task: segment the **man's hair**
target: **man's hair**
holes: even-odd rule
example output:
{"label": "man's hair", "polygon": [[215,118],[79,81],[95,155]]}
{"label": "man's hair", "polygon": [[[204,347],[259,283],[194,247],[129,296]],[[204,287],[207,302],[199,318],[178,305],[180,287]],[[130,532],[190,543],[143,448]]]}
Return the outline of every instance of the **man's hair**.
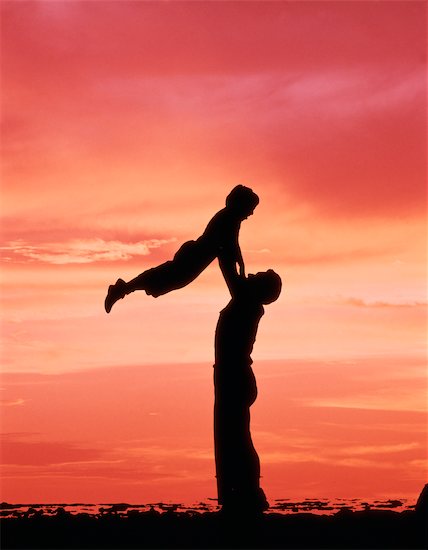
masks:
{"label": "man's hair", "polygon": [[280,276],[276,272],[271,269],[266,271],[257,273],[251,280],[252,288],[257,298],[263,304],[268,304],[277,300],[281,292],[282,286],[282,281]]}

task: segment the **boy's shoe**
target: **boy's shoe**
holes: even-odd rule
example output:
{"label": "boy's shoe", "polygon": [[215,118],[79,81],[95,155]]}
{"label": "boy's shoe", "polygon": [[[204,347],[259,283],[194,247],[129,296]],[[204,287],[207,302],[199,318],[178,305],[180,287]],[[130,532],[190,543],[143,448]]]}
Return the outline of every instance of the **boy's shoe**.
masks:
{"label": "boy's shoe", "polygon": [[108,314],[116,301],[123,298],[126,294],[126,284],[124,280],[118,279],[114,285],[109,286],[107,295],[105,299],[105,309]]}

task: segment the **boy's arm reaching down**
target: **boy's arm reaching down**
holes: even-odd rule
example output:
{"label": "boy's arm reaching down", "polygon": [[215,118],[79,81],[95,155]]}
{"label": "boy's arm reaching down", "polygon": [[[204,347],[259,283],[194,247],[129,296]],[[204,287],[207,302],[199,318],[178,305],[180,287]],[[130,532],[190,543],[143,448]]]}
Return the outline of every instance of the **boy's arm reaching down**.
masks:
{"label": "boy's arm reaching down", "polygon": [[232,298],[236,298],[238,295],[242,287],[243,281],[245,281],[245,277],[238,274],[236,267],[236,260],[224,255],[219,255],[218,259],[220,268],[222,272],[223,276],[231,294]]}
{"label": "boy's arm reaching down", "polygon": [[238,242],[237,245],[237,261],[239,268],[239,275],[244,278],[245,278],[245,267],[243,259],[241,250]]}

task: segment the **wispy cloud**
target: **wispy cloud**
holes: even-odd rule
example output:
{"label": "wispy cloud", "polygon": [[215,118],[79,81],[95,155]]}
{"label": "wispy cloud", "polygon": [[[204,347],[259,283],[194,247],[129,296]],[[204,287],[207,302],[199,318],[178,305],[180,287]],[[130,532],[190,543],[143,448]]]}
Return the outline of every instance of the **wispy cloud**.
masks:
{"label": "wispy cloud", "polygon": [[263,248],[259,249],[244,249],[243,252],[257,254],[269,254],[271,253],[271,249],[267,248]]}
{"label": "wispy cloud", "polygon": [[155,445],[144,445],[146,446],[131,447],[121,447],[115,450],[123,456],[127,456],[133,458],[143,458],[149,461],[180,458],[187,458],[199,460],[213,460],[212,450],[207,448],[185,447],[163,447]]}
{"label": "wispy cloud", "polygon": [[16,406],[23,405],[25,402],[25,400],[21,398],[17,398],[19,399],[10,400],[6,400],[0,401],[0,406]]}
{"label": "wispy cloud", "polygon": [[397,465],[392,461],[374,459],[356,458],[352,456],[341,457],[331,451],[326,453],[320,452],[319,449],[305,451],[297,451],[289,450],[261,453],[263,463],[278,464],[289,463],[295,463],[299,464],[306,463],[316,463],[331,466],[341,466],[355,468],[380,468],[382,469],[387,468],[393,469]]}
{"label": "wispy cloud", "polygon": [[86,447],[72,443],[55,441],[29,441],[19,437],[8,435],[2,438],[2,464],[7,465],[38,466],[58,464],[91,462],[105,459],[105,451]]}
{"label": "wispy cloud", "polygon": [[32,244],[24,240],[10,241],[0,248],[3,253],[3,261],[11,262],[16,261],[35,261],[45,263],[61,265],[66,264],[74,264],[91,263],[103,261],[127,261],[136,256],[145,256],[150,254],[152,249],[156,249],[167,243],[174,242],[176,238],[166,239],[153,239],[135,242],[108,241],[98,238],[93,239],[75,239],[63,242],[38,244]]}
{"label": "wispy cloud", "polygon": [[[425,85],[423,69],[410,71],[404,75],[388,75],[387,79],[375,68],[353,69],[340,67],[340,69],[326,69],[302,73],[301,69],[284,73],[284,71],[263,71],[237,75],[166,75],[149,77],[136,74],[99,79],[94,85],[93,92],[112,99],[126,97],[128,101],[141,101],[141,97],[150,97],[160,105],[167,107],[169,113],[183,112],[188,114],[203,113],[207,103],[217,116],[238,116],[247,111],[249,105],[256,104],[260,107],[254,117],[265,124],[283,114],[295,110],[305,110],[305,115],[320,112],[320,103],[324,113],[338,118],[353,116],[367,115],[367,111],[390,110],[414,100],[418,94],[423,94]],[[244,96],[247,102],[241,101]]]}
{"label": "wispy cloud", "polygon": [[337,455],[369,455],[373,454],[396,453],[407,451],[415,449],[420,449],[422,446],[420,442],[410,442],[408,443],[403,443],[384,445],[362,445],[345,447],[336,451]]}
{"label": "wispy cloud", "polygon": [[333,466],[356,468],[384,469],[396,468],[398,458],[401,465],[417,460],[415,453],[419,454],[425,448],[423,443],[419,441],[380,443],[369,443],[365,445],[356,445],[337,438],[325,439],[307,438],[289,433],[285,438],[278,437],[278,434],[267,432],[255,433],[256,441],[263,441],[261,456],[263,463],[270,464],[292,464],[315,463]]}
{"label": "wispy cloud", "polygon": [[426,307],[428,302],[420,301],[407,301],[399,302],[377,301],[367,301],[360,298],[350,297],[343,300],[343,303],[353,306],[365,308],[398,308],[421,307]]}
{"label": "wispy cloud", "polygon": [[370,395],[368,394],[352,395],[344,397],[318,398],[301,400],[309,407],[356,409],[386,411],[403,411],[426,412],[426,390],[422,388],[417,392],[413,391],[391,392],[389,396],[386,392]]}

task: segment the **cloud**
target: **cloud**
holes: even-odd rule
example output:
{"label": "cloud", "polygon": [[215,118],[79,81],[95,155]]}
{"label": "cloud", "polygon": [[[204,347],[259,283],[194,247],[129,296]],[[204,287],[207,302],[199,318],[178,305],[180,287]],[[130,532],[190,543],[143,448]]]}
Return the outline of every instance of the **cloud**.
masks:
{"label": "cloud", "polygon": [[174,242],[176,238],[168,239],[153,239],[131,243],[127,243],[119,241],[106,241],[100,238],[93,239],[75,239],[60,243],[48,243],[35,245],[23,240],[10,241],[0,249],[8,254],[3,257],[3,261],[18,261],[23,258],[27,261],[35,261],[58,265],[91,263],[103,261],[127,261],[136,256],[145,256],[150,254],[152,249],[156,249],[167,243]]}
{"label": "cloud", "polygon": [[21,405],[25,403],[25,400],[21,398],[16,398],[18,399],[10,400],[6,400],[0,401],[0,406],[17,406]]}
{"label": "cloud", "polygon": [[418,392],[414,391],[390,392],[390,395],[380,392],[376,395],[363,394],[344,397],[319,398],[302,400],[306,406],[311,407],[366,410],[381,411],[399,411],[426,412],[426,390],[422,387]]}
{"label": "cloud", "polygon": [[397,464],[387,461],[381,461],[373,459],[370,460],[361,458],[347,457],[342,458],[336,455],[333,449],[323,453],[317,448],[309,451],[296,452],[292,450],[276,451],[264,453],[261,456],[263,463],[271,464],[294,463],[302,464],[303,463],[315,463],[327,465],[332,467],[337,466],[341,466],[355,468],[368,468],[372,469],[376,468],[388,468],[393,469]]}
{"label": "cloud", "polygon": [[403,308],[426,307],[428,302],[419,301],[401,302],[375,301],[371,302],[366,301],[360,298],[350,297],[343,300],[342,303],[353,306],[365,308]]}
{"label": "cloud", "polygon": [[2,453],[2,463],[5,465],[40,466],[58,464],[89,462],[97,461],[104,458],[105,452],[100,450],[89,448],[68,442],[63,442],[53,441],[49,442],[43,441],[29,441],[21,437],[17,437],[12,434],[8,434],[2,437],[1,445]]}
{"label": "cloud", "polygon": [[[122,441],[119,445],[111,444],[106,448],[92,448],[80,443],[55,441],[41,441],[34,438],[39,434],[17,434],[9,433],[2,437],[2,463],[4,467],[4,478],[18,479],[45,478],[106,479],[113,483],[153,484],[161,482],[180,483],[186,480],[206,480],[205,463],[213,460],[213,452],[209,449],[188,447],[184,448],[170,448],[149,444],[139,447],[124,445]],[[144,468],[144,476],[139,475]]]}
{"label": "cloud", "polygon": [[341,247],[339,250],[327,251],[323,250],[321,251],[304,249],[296,252],[285,250],[283,253],[283,259],[290,265],[307,265],[316,264],[339,263],[344,263],[357,262],[362,260],[382,257],[390,254],[396,251],[396,247],[393,247],[387,244],[382,248],[378,247],[368,246],[364,248],[349,248],[349,243],[347,246],[339,241],[335,245]]}
{"label": "cloud", "polygon": [[[316,115],[327,118],[330,124],[336,119],[357,119],[373,113],[378,114],[392,111],[421,97],[425,92],[424,67],[406,73],[380,75],[377,68],[349,68],[313,70],[303,74],[301,70],[283,71],[262,71],[239,75],[208,75],[204,76],[182,75],[167,75],[160,77],[150,77],[138,75],[101,79],[95,85],[93,92],[105,98],[120,99],[141,103],[142,98],[152,101],[152,106],[165,111],[170,116],[180,114],[192,115],[205,113],[208,107],[217,122],[220,116],[228,120],[247,116],[250,108],[258,107],[252,116],[262,127],[276,122],[285,115],[293,120],[297,117],[300,123]],[[311,123],[316,127],[315,120]]]}
{"label": "cloud", "polygon": [[344,445],[344,440],[334,439],[307,439],[303,445],[299,443],[299,439],[292,436],[281,441],[274,433],[271,441],[265,440],[264,449],[261,453],[263,463],[277,464],[288,463],[313,463],[326,464],[330,466],[338,466],[375,469],[380,468],[396,468],[397,453],[401,453],[400,457],[402,465],[413,460],[419,460],[414,456],[424,451],[425,445],[421,442],[412,441],[403,443],[388,443],[357,445]]}
{"label": "cloud", "polygon": [[[87,62],[80,68],[86,78],[90,69],[105,73],[111,69],[126,74],[142,71],[158,76],[166,72],[193,74],[229,74],[247,72],[249,67],[274,69],[287,67],[328,68],[335,64],[345,67],[351,63],[377,65],[392,59],[401,65],[415,63],[421,58],[415,57],[415,41],[422,41],[424,37],[424,5],[416,6],[405,3],[378,3],[367,8],[364,3],[252,2],[244,3],[213,2],[192,4],[190,8],[186,3],[168,2],[149,3],[141,2],[84,3],[70,2],[59,3],[33,2],[24,8],[15,2],[8,2],[4,8],[6,38],[13,53],[18,52],[26,45],[34,46],[31,59],[35,70],[39,69],[45,59],[39,60],[33,53],[51,47],[49,59],[58,78],[72,76],[82,58]],[[90,36],[91,40],[76,41],[76,36]],[[65,52],[69,61],[65,67],[62,59]],[[189,28],[193,31],[189,39]]]}
{"label": "cloud", "polygon": [[156,445],[146,445],[142,446],[136,446],[122,447],[115,450],[118,451],[123,455],[132,458],[145,458],[148,462],[155,461],[173,459],[179,458],[183,459],[202,460],[212,460],[213,457],[212,450],[207,448],[187,447],[163,447]]}
{"label": "cloud", "polygon": [[271,249],[267,248],[263,248],[259,249],[244,249],[243,252],[251,254],[270,254],[272,253]]}
{"label": "cloud", "polygon": [[[26,204],[30,186],[35,190],[42,209],[47,195],[40,192],[46,185],[51,193],[65,195],[54,174],[66,172],[73,182],[64,209],[69,213],[89,203],[88,209],[107,199],[109,186],[119,186],[115,198],[126,195],[123,183],[144,172],[149,185],[137,183],[141,194],[148,195],[184,167],[183,179],[191,180],[199,166],[224,166],[222,176],[234,170],[236,174],[278,183],[295,204],[315,204],[320,211],[348,216],[421,212],[425,201],[425,70],[423,56],[425,41],[422,7],[380,3],[367,9],[366,3],[295,3],[210,3],[201,7],[194,3],[191,9],[173,3],[104,5],[102,11],[96,3],[80,3],[75,17],[52,21],[32,8],[9,4],[5,14],[5,81],[9,89],[8,120],[5,136],[14,189],[25,186],[25,200],[9,200],[15,210]],[[99,182],[103,182],[103,193],[94,200],[87,200]],[[120,183],[110,183],[117,163]],[[76,44],[75,36],[92,36]],[[39,181],[28,180],[40,171]]]}
{"label": "cloud", "polygon": [[366,455],[375,454],[394,453],[403,452],[415,449],[421,449],[423,444],[416,442],[410,442],[408,443],[404,443],[385,445],[365,445],[345,447],[335,451],[339,455]]}
{"label": "cloud", "polygon": [[410,462],[410,466],[414,469],[422,470],[425,473],[428,469],[428,460],[426,459],[416,459],[411,461]]}

